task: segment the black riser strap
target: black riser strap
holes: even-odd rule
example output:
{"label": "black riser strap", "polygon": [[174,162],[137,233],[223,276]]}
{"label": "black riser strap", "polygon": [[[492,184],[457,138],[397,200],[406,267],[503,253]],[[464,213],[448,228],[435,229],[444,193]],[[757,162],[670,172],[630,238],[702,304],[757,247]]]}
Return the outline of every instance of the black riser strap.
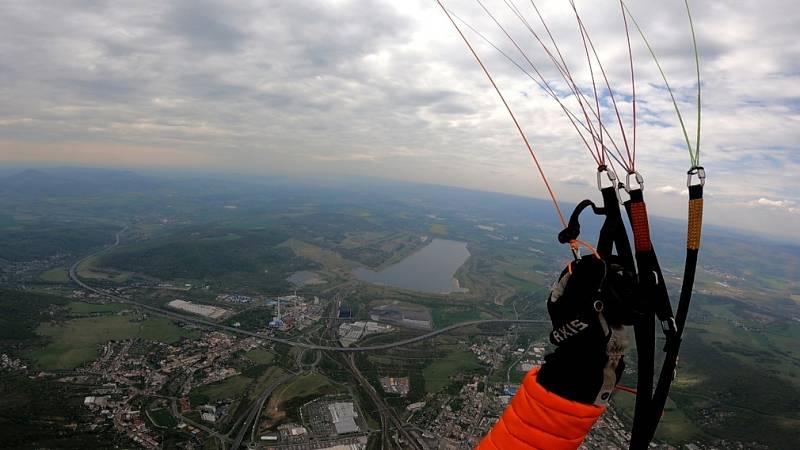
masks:
{"label": "black riser strap", "polygon": [[643,439],[652,440],[664,409],[671,385],[674,378],[681,343],[690,304],[695,279],[702,224],[703,200],[703,185],[698,185],[690,186],[689,215],[687,235],[687,248],[681,292],[675,319],[677,330],[676,336],[672,339],[668,339],[665,358],[652,401],[652,416]]}
{"label": "black riser strap", "polygon": [[650,430],[652,426],[653,396],[656,333],[655,328],[655,315],[664,323],[672,323],[672,310],[662,272],[652,245],[646,206],[641,189],[630,190],[630,200],[624,204],[634,234],[635,256],[638,272],[641,319],[634,327],[637,349],[638,365],[637,394],[630,446],[632,450],[646,449],[652,437]]}
{"label": "black riser strap", "polygon": [[609,187],[601,190],[603,198],[603,209],[606,215],[606,219],[601,230],[597,248],[598,252],[602,257],[606,257],[612,254],[613,249],[616,248],[617,254],[620,257],[625,268],[635,273],[635,266],[633,256],[624,223],[623,222],[616,189],[615,187]]}
{"label": "black riser strap", "polygon": [[654,368],[654,354],[655,338],[654,315],[646,312],[634,328],[637,356],[637,393],[635,401],[634,420],[631,434],[630,449],[635,450],[646,449],[650,440],[646,438],[650,416],[649,411],[651,411]]}

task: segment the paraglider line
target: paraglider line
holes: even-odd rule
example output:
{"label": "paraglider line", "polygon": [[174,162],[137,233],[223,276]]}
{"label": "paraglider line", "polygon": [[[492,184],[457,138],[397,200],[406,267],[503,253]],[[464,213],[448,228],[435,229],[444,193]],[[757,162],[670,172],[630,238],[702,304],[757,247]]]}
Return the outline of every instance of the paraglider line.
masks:
{"label": "paraglider line", "polygon": [[612,102],[623,139],[623,143],[626,149],[629,163],[625,168],[629,168],[631,165],[632,158],[626,135],[615,97],[606,73],[592,40],[579,14],[576,6],[574,0],[570,0],[570,3],[575,13],[578,24],[581,30],[586,33],[586,37],[603,76]]}
{"label": "paraglider line", "polygon": [[632,111],[633,133],[632,151],[631,172],[635,172],[636,142],[637,142],[636,97],[636,93],[635,76],[629,28],[622,0],[620,0],[620,5],[624,23],[630,63],[631,82],[632,94]]}
{"label": "paraglider line", "polygon": [[557,213],[562,226],[567,227],[567,223],[559,206],[554,193],[550,186],[542,168],[522,128],[505,98],[486,67],[468,40],[440,0],[436,0],[439,5],[463,40],[489,80],[504,105],[516,127],[524,143],[528,150],[550,196]]}

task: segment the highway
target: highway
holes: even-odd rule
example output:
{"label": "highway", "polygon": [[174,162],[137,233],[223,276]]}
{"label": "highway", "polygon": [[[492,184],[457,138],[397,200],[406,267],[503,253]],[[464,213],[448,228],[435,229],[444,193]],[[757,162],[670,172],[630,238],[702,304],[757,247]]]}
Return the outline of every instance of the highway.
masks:
{"label": "highway", "polygon": [[[196,326],[226,331],[235,334],[254,337],[263,340],[275,342],[306,350],[335,352],[340,354],[346,366],[353,374],[355,379],[362,385],[380,413],[382,444],[390,448],[395,445],[389,433],[390,426],[396,429],[403,440],[405,445],[417,449],[421,448],[415,437],[404,428],[401,420],[383,400],[357,368],[354,359],[354,353],[386,350],[421,342],[458,329],[483,324],[551,324],[546,320],[493,319],[468,321],[452,325],[417,336],[389,343],[363,346],[345,347],[317,344],[285,339],[240,329],[197,317],[185,315],[166,309],[121,297],[89,285],[78,277],[78,267],[87,260],[112,249],[120,244],[122,234],[127,230],[127,226],[116,233],[114,243],[82,258],[70,266],[68,274],[71,281],[84,290],[93,293],[110,300],[135,306],[151,313]],[[222,446],[235,450],[241,446],[249,431],[251,444],[255,439],[261,413],[267,400],[277,388],[297,374],[290,372],[266,388],[250,407],[225,435],[203,425],[192,421],[179,414],[175,399],[171,399],[171,408],[174,415],[220,439]],[[327,331],[335,340],[335,317],[328,317]],[[307,370],[302,360],[304,351],[297,355],[297,364],[301,371]],[[321,352],[310,366],[312,371],[321,358]],[[332,305],[335,314],[336,307]]]}
{"label": "highway", "polygon": [[[239,449],[248,431],[251,433],[250,442],[255,441],[259,425],[259,419],[262,411],[267,400],[277,388],[291,379],[299,375],[298,373],[289,372],[281,378],[269,385],[253,404],[246,418],[240,427],[239,433],[235,437],[231,446],[232,450]],[[235,431],[232,428],[230,432]]]}
{"label": "highway", "polygon": [[327,346],[284,339],[244,330],[196,317],[187,316],[173,311],[117,296],[91,286],[82,281],[77,274],[78,267],[85,261],[99,254],[112,249],[120,243],[121,234],[126,230],[127,226],[116,234],[115,243],[76,261],[69,269],[69,279],[80,287],[85,290],[118,302],[134,305],[155,314],[167,317],[180,322],[221,330],[236,334],[248,336],[310,350],[321,350],[348,353],[379,351],[405,346],[419,342],[462,328],[483,324],[538,324],[551,325],[549,320],[490,319],[468,321],[455,324],[414,337],[390,343],[359,347],[345,347]]}

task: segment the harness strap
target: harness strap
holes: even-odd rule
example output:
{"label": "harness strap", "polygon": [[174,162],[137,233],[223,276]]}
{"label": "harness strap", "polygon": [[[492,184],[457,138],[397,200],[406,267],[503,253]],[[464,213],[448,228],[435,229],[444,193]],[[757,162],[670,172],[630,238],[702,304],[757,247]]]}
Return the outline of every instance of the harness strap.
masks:
{"label": "harness strap", "polygon": [[650,310],[640,310],[640,315],[633,326],[637,353],[637,394],[635,398],[635,404],[633,424],[631,433],[630,450],[637,450],[646,448],[649,441],[644,437],[647,433],[645,431],[652,407],[652,395],[655,357],[654,352],[655,338],[654,313]]}
{"label": "harness strap", "polygon": [[689,186],[689,209],[687,237],[687,249],[682,286],[675,320],[677,329],[674,339],[667,342],[666,353],[652,402],[652,414],[650,418],[650,425],[646,430],[645,439],[652,440],[664,408],[675,373],[680,346],[691,299],[696,270],[702,224],[703,200],[703,186],[699,184]]}
{"label": "harness strap", "polygon": [[663,329],[667,337],[676,331],[672,309],[667,288],[659,262],[651,241],[647,211],[641,189],[630,190],[630,200],[625,202],[625,207],[633,230],[640,286],[645,290],[643,299],[647,299],[652,309],[662,324]]}
{"label": "harness strap", "polygon": [[[633,231],[635,255],[632,251],[619,206],[617,185],[601,189],[604,207],[599,208],[589,200],[580,201],[572,214],[568,226],[559,233],[559,241],[565,243],[574,241],[580,234],[579,214],[589,206],[595,214],[606,215],[598,237],[597,252],[602,258],[608,258],[616,251],[621,263],[625,269],[638,274],[637,293],[640,303],[635,308],[634,330],[637,349],[637,392],[630,450],[643,450],[648,448],[661,417],[674,373],[694,283],[702,224],[703,200],[703,185],[689,185],[689,213],[686,262],[677,315],[674,315],[664,278],[651,240],[647,210],[641,189],[629,190],[630,198],[624,205]],[[666,342],[664,347],[665,357],[658,383],[654,388],[655,356],[655,320],[656,316],[661,323]]]}
{"label": "harness strap", "polygon": [[[636,266],[625,226],[622,218],[618,195],[617,185],[601,189],[603,200],[603,208],[596,208],[592,202],[585,200],[577,206],[570,219],[570,223],[559,235],[559,240],[564,243],[576,238],[581,230],[577,221],[580,214],[586,207],[591,206],[596,213],[602,212],[606,217],[601,228],[596,249],[601,258],[609,258],[615,249],[623,267],[632,273],[636,273]],[[649,415],[646,411],[650,410],[651,397],[653,380],[654,353],[653,349],[655,337],[652,308],[643,310],[644,314],[634,322],[634,327],[638,356],[637,360],[638,366],[638,394],[636,398],[636,413],[634,419],[634,430],[641,429],[644,422]],[[641,232],[639,240],[635,242],[639,248],[646,243],[651,247],[645,209],[644,222],[637,222],[640,229],[646,233],[643,239]]]}
{"label": "harness strap", "polygon": [[616,186],[606,187],[600,190],[603,198],[603,208],[606,218],[601,229],[598,241],[597,250],[601,257],[607,257],[611,255],[615,249],[622,262],[623,267],[635,274],[636,269],[627,233],[622,219],[617,190]]}
{"label": "harness strap", "polygon": [[634,330],[637,349],[637,392],[630,450],[646,449],[652,437],[649,432],[651,428],[654,407],[653,398],[656,335],[654,323],[655,316],[659,319],[669,347],[673,347],[676,336],[675,321],[666,285],[651,239],[646,205],[641,188],[629,190],[630,200],[624,202],[634,236],[635,252],[639,278],[638,284],[641,316],[634,324]]}
{"label": "harness strap", "polygon": [[603,207],[599,207],[590,200],[583,200],[576,207],[570,217],[567,227],[558,233],[558,240],[562,243],[572,242],[578,238],[580,234],[579,216],[586,208],[591,207],[594,213],[598,215],[604,215],[605,219],[601,228],[596,249],[597,254],[602,258],[607,258],[612,255],[615,249],[625,269],[635,274],[635,265],[632,251],[620,210],[617,194],[615,186],[601,189],[603,200]]}
{"label": "harness strap", "polygon": [[558,239],[560,243],[565,244],[576,240],[580,234],[580,229],[579,216],[586,208],[590,206],[596,215],[604,215],[605,211],[604,208],[599,208],[590,200],[587,199],[580,202],[576,207],[570,217],[567,227],[558,234]]}

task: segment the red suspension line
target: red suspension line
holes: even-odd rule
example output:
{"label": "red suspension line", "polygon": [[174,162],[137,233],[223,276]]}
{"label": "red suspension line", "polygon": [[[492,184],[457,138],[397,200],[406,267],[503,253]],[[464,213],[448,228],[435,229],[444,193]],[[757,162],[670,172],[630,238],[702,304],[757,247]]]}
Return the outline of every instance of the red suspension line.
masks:
{"label": "red suspension line", "polygon": [[566,228],[567,224],[553,191],[535,154],[531,145],[508,103],[486,67],[468,40],[440,0],[436,0],[439,5],[463,40],[487,77],[504,105],[516,127],[522,139],[530,154],[537,169],[538,170],[553,203],[562,226]]}
{"label": "red suspension line", "polygon": [[[585,144],[590,151],[590,147],[583,134],[577,127],[578,124],[587,132],[592,134],[592,132],[572,111],[567,108],[547,81],[527,57],[529,63],[542,81],[538,80],[515,60],[469,23],[448,8],[448,12],[481,39],[494,49],[535,83],[546,93],[558,103]],[[621,166],[625,168],[625,164],[613,153],[606,148],[604,152]],[[616,147],[613,137],[608,132],[603,124],[603,128],[611,143]],[[617,153],[619,154],[618,148],[616,148]],[[523,56],[528,56],[523,52]],[[592,110],[595,115],[597,114]]]}
{"label": "red suspension line", "polygon": [[[523,50],[508,32],[484,6],[479,0],[477,1],[488,15],[512,43],[522,56],[545,83],[552,92],[552,88],[546,82],[544,78],[534,64]],[[590,154],[598,165],[602,164],[599,158],[599,151],[596,144],[596,139],[592,130],[588,130],[593,137],[593,142],[595,142],[595,152],[592,151],[591,147],[582,134],[576,127],[576,129],[587,147]],[[552,95],[557,98],[557,96],[553,91]]]}
{"label": "red suspension line", "polygon": [[[593,90],[596,106],[597,111],[600,112],[599,98],[596,85],[594,73],[593,66],[589,53],[586,41],[586,36],[581,28],[581,36],[587,62],[591,78]],[[603,126],[601,120],[602,115],[598,114],[599,127]],[[600,135],[600,141],[601,149],[603,144],[602,140],[603,134],[601,128]],[[602,161],[605,162],[605,151],[602,154]]]}
{"label": "red suspension line", "polygon": [[[628,155],[628,161],[632,163],[632,157],[628,143],[627,138],[613,91],[611,87],[606,73],[597,53],[596,49],[586,28],[581,18],[575,5],[574,0],[569,0],[575,14],[579,26],[586,34],[587,39],[603,76],[614,108],[622,135],[625,148]],[[631,163],[627,166],[630,167]]]}
{"label": "red suspension line", "polygon": [[631,168],[631,172],[635,171],[636,146],[637,140],[636,96],[635,76],[629,28],[627,20],[627,17],[622,0],[620,0],[620,5],[624,22],[627,42],[629,55],[631,79],[632,95],[632,110],[633,134]]}
{"label": "red suspension line", "polygon": [[[536,5],[533,0],[531,0],[531,4],[538,16],[540,21],[548,34],[561,61],[561,64],[558,63],[538,35],[513,2],[513,0],[504,0],[508,6],[507,1],[511,1],[514,6],[512,9],[520,20],[542,46],[545,51],[550,57],[556,67],[560,71],[562,75],[574,94],[586,101],[587,105],[600,125],[600,138],[596,135],[590,121],[590,127],[593,131],[593,135],[597,141],[601,141],[603,130],[608,137],[619,157],[618,162],[628,170],[629,165],[623,162],[625,159],[615,141],[602,122],[599,106],[597,112],[592,108],[586,96],[574,81],[569,71],[565,60],[543,16]],[[601,143],[602,150],[606,155],[608,149]]]}
{"label": "red suspension line", "polygon": [[[562,76],[568,87],[573,93],[582,111],[593,136],[595,145],[595,154],[592,155],[598,165],[601,165],[602,157],[602,148],[597,148],[597,143],[598,139],[595,131],[582,100],[582,96],[567,67],[562,67],[555,58],[551,51],[544,43],[536,32],[532,28],[513,2],[509,4],[508,0],[503,0],[506,5],[528,29],[539,43],[550,58],[556,68]],[[482,3],[480,0],[476,0],[490,17],[500,26],[494,17]]]}
{"label": "red suspension line", "polygon": [[592,134],[592,131],[571,111],[567,108],[552,88],[547,82],[535,66],[529,61],[533,69],[541,79],[541,82],[535,78],[524,68],[512,58],[494,44],[483,35],[455,14],[452,14],[477,35],[480,37],[514,65],[542,89],[546,93],[558,103],[581,138],[590,153],[594,157],[590,145],[581,131],[578,127],[578,123],[587,132]]}

